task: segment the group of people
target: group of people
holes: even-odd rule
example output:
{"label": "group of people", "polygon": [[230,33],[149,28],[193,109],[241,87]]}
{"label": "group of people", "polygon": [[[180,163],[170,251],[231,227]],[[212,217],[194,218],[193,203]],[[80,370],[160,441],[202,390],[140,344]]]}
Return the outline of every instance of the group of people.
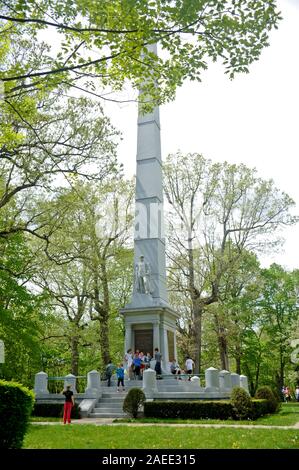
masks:
{"label": "group of people", "polygon": [[[191,376],[193,373],[194,367],[194,363],[193,359],[188,356],[187,355],[185,362],[185,369],[182,370],[174,357],[170,365],[170,370],[172,374],[176,375],[180,375],[184,373],[189,375],[188,381],[189,380],[190,381],[191,380]],[[179,379],[181,378],[179,377],[178,377]]]}
{"label": "group of people", "polygon": [[[111,378],[114,373],[116,373],[117,379],[117,387],[119,391],[120,384],[124,388],[124,378],[126,373],[128,380],[138,379],[142,380],[144,370],[148,369],[153,358],[155,363],[154,368],[156,372],[157,379],[162,378],[162,369],[161,365],[162,361],[162,356],[158,348],[155,348],[154,353],[154,358],[149,352],[145,353],[136,349],[135,353],[130,347],[125,354],[123,362],[116,367],[110,360],[106,367],[106,375],[108,388],[111,384]],[[185,363],[185,368],[182,370],[174,358],[170,364],[170,370],[172,374],[179,375],[184,373],[190,376],[188,380],[191,380],[191,375],[193,374],[194,366],[194,361],[187,355]]]}
{"label": "group of people", "polygon": [[[291,401],[292,397],[292,393],[289,387],[287,386],[283,386],[282,391],[283,396],[286,403]],[[298,403],[299,401],[299,385],[297,385],[295,391],[295,398]]]}
{"label": "group of people", "polygon": [[[134,353],[130,347],[125,354],[123,363],[120,363],[117,368],[110,360],[106,367],[106,375],[108,388],[111,384],[111,378],[114,373],[116,373],[117,379],[117,388],[119,392],[120,384],[124,388],[124,378],[126,373],[128,380],[138,379],[142,380],[144,370],[148,369],[153,358],[155,363],[154,368],[156,372],[157,379],[162,379],[162,369],[161,365],[162,361],[162,356],[158,348],[155,348],[154,353],[154,357],[148,352],[145,354],[137,349]],[[187,355],[185,363],[185,368],[181,369],[175,358],[170,364],[170,372],[175,375],[188,374],[189,376],[188,380],[191,380],[194,368],[194,360]]]}
{"label": "group of people", "polygon": [[136,350],[134,354],[131,348],[127,350],[124,356],[124,366],[129,380],[136,379],[142,379],[143,374],[144,370],[150,367],[150,362],[152,358],[151,354],[148,351],[145,355],[143,351]]}

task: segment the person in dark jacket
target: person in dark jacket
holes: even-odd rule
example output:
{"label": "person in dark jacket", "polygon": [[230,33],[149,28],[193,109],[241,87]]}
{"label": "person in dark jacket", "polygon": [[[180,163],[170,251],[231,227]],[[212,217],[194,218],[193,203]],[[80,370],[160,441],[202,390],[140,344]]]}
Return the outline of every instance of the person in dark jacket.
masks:
{"label": "person in dark jacket", "polygon": [[71,425],[71,410],[75,403],[74,404],[74,399],[73,392],[70,385],[67,385],[66,389],[64,390],[63,390],[62,394],[65,395],[64,411],[63,416],[63,421],[65,425],[67,421],[69,425],[70,423]]}

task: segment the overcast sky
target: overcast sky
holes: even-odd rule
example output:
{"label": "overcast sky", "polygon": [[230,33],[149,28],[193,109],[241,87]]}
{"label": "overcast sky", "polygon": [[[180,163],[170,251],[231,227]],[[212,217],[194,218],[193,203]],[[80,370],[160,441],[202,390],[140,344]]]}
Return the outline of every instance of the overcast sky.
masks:
{"label": "overcast sky", "polygon": [[[293,198],[297,205],[295,213],[299,215],[299,161],[298,157],[299,113],[299,0],[279,0],[278,4],[284,18],[278,29],[271,34],[269,47],[264,50],[259,61],[250,66],[250,73],[239,75],[232,82],[223,72],[223,67],[213,63],[202,77],[202,83],[186,83],[178,90],[176,100],[160,108],[162,151],[162,156],[175,152],[179,149],[184,152],[197,152],[214,161],[228,161],[234,163],[243,163],[250,167],[255,167],[261,177],[274,180],[278,188],[286,192]],[[104,106],[105,110],[111,117],[113,122],[123,133],[123,139],[119,151],[120,160],[124,163],[126,174],[132,176],[135,172],[137,107],[133,103],[122,107],[111,103]],[[283,236],[286,240],[283,249],[260,260],[265,267],[274,261],[289,269],[299,268],[298,246],[299,240],[299,223],[295,226],[284,231]]]}

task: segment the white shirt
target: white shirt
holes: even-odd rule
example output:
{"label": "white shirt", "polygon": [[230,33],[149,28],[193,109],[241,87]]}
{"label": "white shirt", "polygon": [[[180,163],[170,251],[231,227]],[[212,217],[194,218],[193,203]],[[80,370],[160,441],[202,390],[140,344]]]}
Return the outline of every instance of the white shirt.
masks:
{"label": "white shirt", "polygon": [[193,360],[189,358],[190,359],[187,359],[185,363],[186,369],[187,370],[192,370],[193,368],[194,362]]}

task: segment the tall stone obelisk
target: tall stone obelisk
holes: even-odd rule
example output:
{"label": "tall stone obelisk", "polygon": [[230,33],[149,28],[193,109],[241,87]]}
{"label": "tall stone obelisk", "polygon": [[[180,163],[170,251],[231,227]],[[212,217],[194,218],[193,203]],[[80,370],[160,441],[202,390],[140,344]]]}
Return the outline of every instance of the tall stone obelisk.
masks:
{"label": "tall stone obelisk", "polygon": [[[134,288],[131,302],[120,312],[124,314],[125,322],[125,351],[130,348],[142,350],[145,354],[149,352],[153,355],[155,348],[159,348],[163,358],[162,366],[164,370],[168,370],[168,362],[177,357],[176,344],[176,321],[179,316],[169,305],[166,283],[165,244],[164,231],[163,196],[162,169],[159,108],[155,107],[152,113],[144,114],[139,113],[138,120],[136,178],[134,254]],[[157,53],[155,44],[150,51]]]}

